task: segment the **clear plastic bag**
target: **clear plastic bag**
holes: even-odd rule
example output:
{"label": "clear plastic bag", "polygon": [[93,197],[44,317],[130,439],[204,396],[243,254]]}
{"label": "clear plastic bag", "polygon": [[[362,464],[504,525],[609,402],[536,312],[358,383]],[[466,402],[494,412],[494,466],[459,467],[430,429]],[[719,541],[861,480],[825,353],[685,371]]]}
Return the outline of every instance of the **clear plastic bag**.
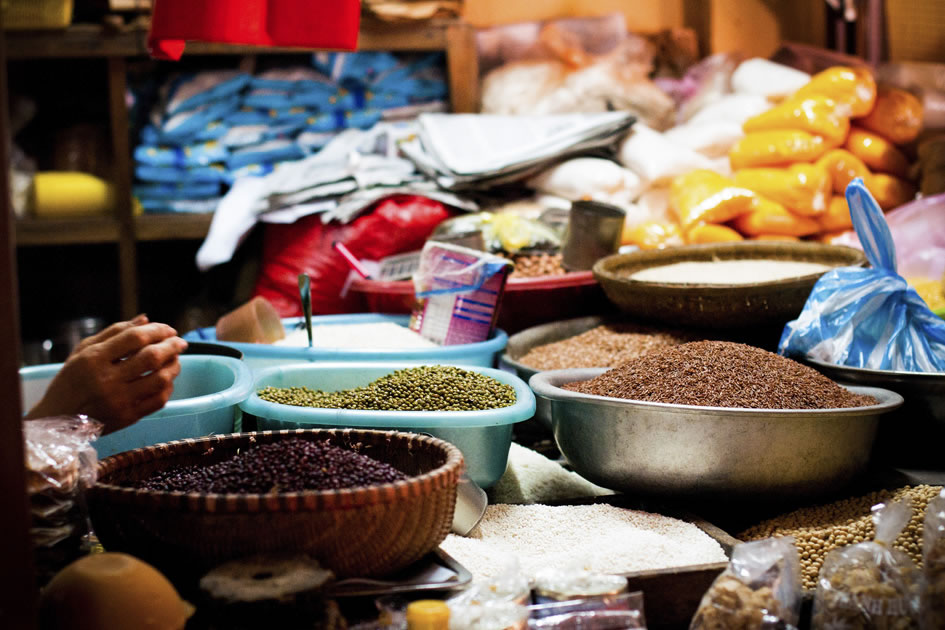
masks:
{"label": "clear plastic bag", "polygon": [[923,540],[923,561],[924,583],[922,601],[921,627],[925,630],[933,630],[945,628],[945,489],[928,504],[924,523]]}
{"label": "clear plastic bag", "polygon": [[873,507],[873,519],[876,529],[875,541],[865,542],[833,550],[826,557],[820,573],[813,609],[812,630],[906,630],[918,628],[920,574],[911,558],[903,552],[893,548],[892,544],[911,518],[912,511],[907,503],[895,502],[887,505],[881,504]]}
{"label": "clear plastic bag", "polygon": [[90,443],[101,434],[103,424],[82,416],[63,416],[25,421],[23,425],[27,486],[31,512],[31,536],[39,582],[44,585],[55,573],[82,553],[83,539],[91,530],[84,501],[84,491],[96,482],[97,455]]}
{"label": "clear plastic bag", "polygon": [[766,539],[737,545],[734,549],[728,567],[715,581],[703,597],[690,625],[690,630],[771,630],[797,627],[801,602],[799,558],[792,537]]}
{"label": "clear plastic bag", "polygon": [[847,187],[846,196],[855,230],[872,268],[840,267],[827,272],[816,283],[799,317],[785,326],[779,345],[779,353],[786,356],[808,357],[826,362],[854,367],[902,371],[945,372],[945,322],[933,313],[918,294],[897,271],[896,255],[892,237],[881,210],[858,177]]}
{"label": "clear plastic bag", "polygon": [[530,606],[528,626],[530,630],[554,629],[559,630],[603,630],[646,629],[643,592],[631,592],[603,598],[593,598],[554,602]]}

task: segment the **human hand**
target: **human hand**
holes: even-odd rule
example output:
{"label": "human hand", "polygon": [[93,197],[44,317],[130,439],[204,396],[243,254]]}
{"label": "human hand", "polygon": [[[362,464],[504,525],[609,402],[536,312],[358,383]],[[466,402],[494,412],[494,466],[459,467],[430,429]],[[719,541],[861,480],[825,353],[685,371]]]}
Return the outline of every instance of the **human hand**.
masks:
{"label": "human hand", "polygon": [[27,414],[27,418],[83,414],[103,422],[107,433],[129,426],[141,418],[162,408],[173,392],[173,382],[180,371],[179,354],[187,348],[187,342],[176,336],[176,330],[164,324],[149,322],[146,316],[140,315],[132,320],[115,323],[103,331],[81,341],[67,359],[59,373],[54,377],[41,401]]}

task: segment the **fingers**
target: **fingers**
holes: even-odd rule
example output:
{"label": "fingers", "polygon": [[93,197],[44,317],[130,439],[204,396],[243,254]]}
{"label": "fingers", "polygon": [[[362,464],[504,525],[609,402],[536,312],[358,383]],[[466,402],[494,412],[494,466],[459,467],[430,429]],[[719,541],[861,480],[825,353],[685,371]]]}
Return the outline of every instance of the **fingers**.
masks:
{"label": "fingers", "polygon": [[103,342],[132,327],[147,324],[149,320],[145,314],[140,314],[131,320],[114,323],[105,329],[96,334],[83,339],[77,345],[74,349],[71,354],[77,353],[83,350],[89,346]]}
{"label": "fingers", "polygon": [[173,391],[173,380],[179,375],[181,368],[176,353],[169,361],[160,367],[126,385],[127,390],[126,394],[129,401],[149,400],[155,397],[163,397],[162,407]]}
{"label": "fingers", "polygon": [[113,362],[122,359],[151,344],[157,343],[176,335],[176,331],[168,325],[159,323],[146,324],[128,327],[101,344],[104,358]]}
{"label": "fingers", "polygon": [[126,381],[132,381],[144,374],[160,369],[170,361],[174,359],[188,347],[187,342],[179,337],[173,336],[158,342],[150,344],[133,353],[124,361],[117,363],[121,380]]}

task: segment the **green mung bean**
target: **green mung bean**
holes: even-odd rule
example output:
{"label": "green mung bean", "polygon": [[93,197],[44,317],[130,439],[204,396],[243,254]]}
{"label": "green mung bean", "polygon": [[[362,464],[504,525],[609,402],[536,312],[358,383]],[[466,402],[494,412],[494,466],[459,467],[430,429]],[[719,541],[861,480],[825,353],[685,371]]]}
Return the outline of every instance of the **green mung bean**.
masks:
{"label": "green mung bean", "polygon": [[401,369],[378,379],[365,386],[352,389],[329,392],[302,387],[268,387],[257,392],[260,398],[269,402],[304,407],[367,410],[412,411],[468,411],[493,409],[511,406],[517,401],[514,388],[480,373],[447,366],[424,366]]}

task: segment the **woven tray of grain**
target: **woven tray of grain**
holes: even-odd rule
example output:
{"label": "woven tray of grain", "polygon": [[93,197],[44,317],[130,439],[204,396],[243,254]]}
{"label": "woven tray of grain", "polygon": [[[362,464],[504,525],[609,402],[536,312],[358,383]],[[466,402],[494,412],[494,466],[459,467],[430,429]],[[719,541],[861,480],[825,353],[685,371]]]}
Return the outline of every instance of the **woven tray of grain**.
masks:
{"label": "woven tray of grain", "polygon": [[[172,573],[199,572],[226,561],[258,553],[281,552],[308,552],[339,577],[386,575],[407,566],[434,550],[451,529],[458,480],[464,469],[461,452],[451,444],[432,437],[388,431],[322,429],[234,434],[172,442],[126,452],[106,459],[99,463],[98,482],[89,492],[88,503],[95,530],[105,549],[128,552]],[[407,475],[407,480],[344,489],[258,494],[227,494],[159,491],[135,487],[136,483],[170,467],[221,462],[255,444],[268,444],[289,438],[326,441],[391,465]]]}
{"label": "woven tray of grain", "polygon": [[593,272],[608,298],[627,314],[666,325],[714,328],[732,328],[786,323],[800,313],[816,281],[829,269],[838,266],[862,266],[867,261],[861,251],[846,247],[805,242],[746,242],[695,245],[658,250],[646,250],[606,257],[596,262]]}

